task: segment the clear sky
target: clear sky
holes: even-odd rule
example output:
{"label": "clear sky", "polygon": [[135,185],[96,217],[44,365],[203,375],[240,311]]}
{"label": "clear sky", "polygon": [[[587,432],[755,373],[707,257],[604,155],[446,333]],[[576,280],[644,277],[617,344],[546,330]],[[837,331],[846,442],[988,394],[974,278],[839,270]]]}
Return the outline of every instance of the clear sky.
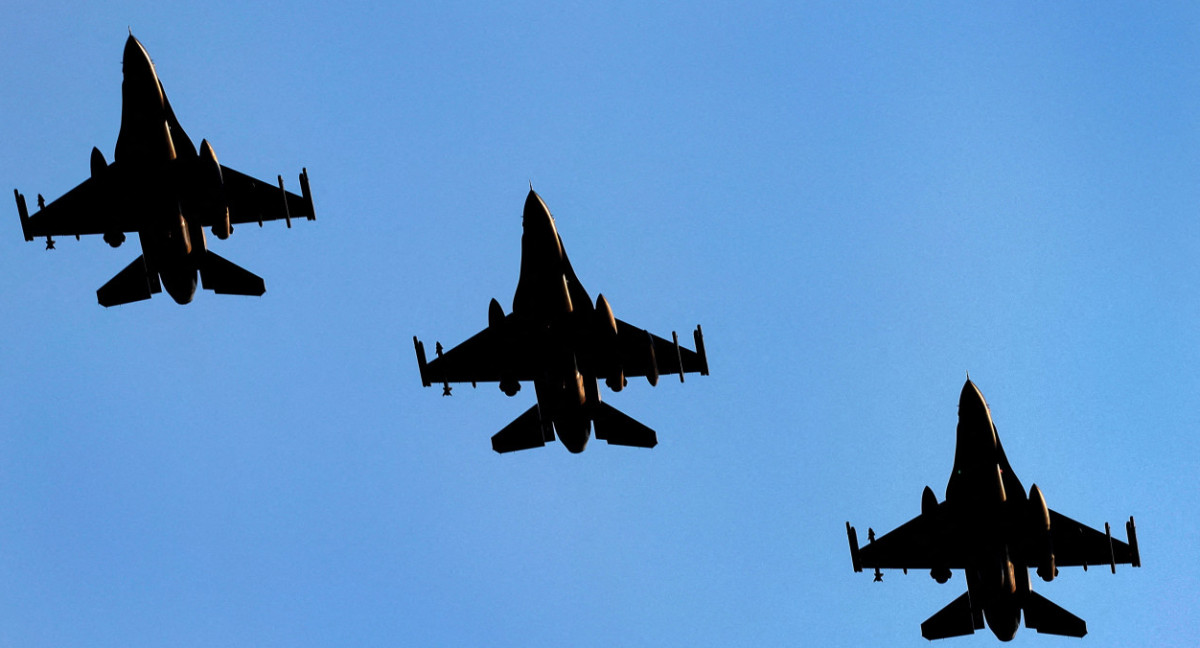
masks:
{"label": "clear sky", "polygon": [[[15,0],[7,4],[0,48],[0,176],[6,188],[54,199],[86,178],[92,145],[111,159],[120,119],[121,51],[129,26],[151,54],[180,121],[195,142],[208,137],[223,164],[266,179],[310,169],[318,221],[243,227],[211,249],[266,279],[262,299],[200,293],[185,307],[165,297],[105,310],[94,291],[139,254],[135,239],[115,251],[96,237],[60,240],[55,252],[22,240],[15,205],[0,214],[0,644],[16,646],[922,646],[919,624],[966,589],[961,573],[940,587],[926,573],[888,574],[881,585],[852,572],[843,523],[885,531],[916,515],[925,484],[942,498],[953,455],[957,397],[967,370],[988,399],[1012,465],[1026,485],[1039,484],[1052,508],[1095,527],[1137,516],[1144,568],[1070,570],[1034,589],[1089,622],[1084,646],[1195,646],[1200,627],[1200,434],[1200,146],[1200,9],[1196,4],[966,3],[639,3],[84,3]],[[534,402],[531,388],[509,400],[493,385],[459,386],[451,399],[421,387],[410,337],[454,345],[485,326],[491,297],[509,309],[518,274],[521,209],[530,180],[551,208],[580,279],[622,318],[664,336],[704,325],[712,376],[631,385],[606,400],[659,432],[653,451],[593,443],[578,457],[558,445],[502,457],[491,452],[489,437]],[[1014,645],[1078,644],[1021,629]],[[953,641],[954,646],[995,645],[990,631]]]}

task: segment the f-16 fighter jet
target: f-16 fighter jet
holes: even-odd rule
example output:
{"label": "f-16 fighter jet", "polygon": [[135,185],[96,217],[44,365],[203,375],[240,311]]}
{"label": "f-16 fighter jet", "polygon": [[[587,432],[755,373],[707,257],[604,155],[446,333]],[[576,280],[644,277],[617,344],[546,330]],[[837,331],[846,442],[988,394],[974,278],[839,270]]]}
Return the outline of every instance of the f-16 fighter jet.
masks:
{"label": "f-16 fighter jet", "polygon": [[511,313],[506,316],[496,299],[490,301],[487,328],[444,354],[440,343],[436,345],[437,358],[427,364],[424,345],[413,336],[423,386],[443,383],[443,395],[450,395],[450,382],[496,382],[507,396],[517,395],[522,381],[533,381],[538,402],[492,438],[493,450],[501,453],[543,446],[557,436],[571,453],[583,452],[594,425],[597,438],[618,445],[653,448],[657,442],[656,432],[601,401],[597,381],[602,378],[612,391],[621,391],[629,377],[644,376],[655,386],[660,374],[677,373],[682,381],[686,372],[709,373],[700,326],[694,332],[696,352],[681,347],[675,334],[671,342],[615,318],[607,300],[600,294],[594,305],[572,268],[550,212],[538,194],[531,189],[524,205],[521,268]]}
{"label": "f-16 fighter jet", "polygon": [[119,247],[126,239],[126,233],[137,233],[144,253],[97,291],[99,303],[105,307],[147,299],[164,288],[178,304],[187,304],[194,296],[198,275],[204,288],[218,293],[259,296],[266,292],[263,279],[208,250],[202,227],[210,227],[217,238],[227,239],[236,224],[285,219],[289,228],[293,218],[315,219],[306,169],[300,175],[301,197],[284,190],[281,176],[277,185],[256,179],[220,165],[211,145],[204,139],[198,151],[177,120],[151,60],[141,43],[131,33],[124,47],[121,124],[112,165],[107,163],[97,147],[91,151],[91,177],[49,205],[38,195],[39,211],[30,217],[23,194],[14,190],[24,237],[28,241],[45,236],[47,249],[54,249],[54,236],[100,234],[109,245]]}
{"label": "f-16 fighter jet", "polygon": [[872,529],[868,531],[869,543],[860,549],[855,529],[846,523],[854,571],[873,567],[876,581],[882,581],[881,569],[928,569],[938,584],[947,582],[953,569],[964,569],[967,591],[921,625],[922,636],[930,640],[970,634],[987,624],[1000,641],[1009,641],[1015,636],[1023,610],[1026,626],[1041,633],[1080,637],[1086,634],[1086,622],[1032,591],[1028,570],[1032,567],[1043,581],[1052,581],[1062,566],[1109,566],[1114,573],[1118,563],[1141,567],[1133,517],[1126,524],[1128,543],[1113,539],[1107,522],[1103,533],[1049,509],[1038,486],[1032,485],[1027,494],[1008,462],[984,398],[969,378],[961,391],[955,458],[944,501],[939,503],[928,485],[923,491],[920,515],[876,540]]}

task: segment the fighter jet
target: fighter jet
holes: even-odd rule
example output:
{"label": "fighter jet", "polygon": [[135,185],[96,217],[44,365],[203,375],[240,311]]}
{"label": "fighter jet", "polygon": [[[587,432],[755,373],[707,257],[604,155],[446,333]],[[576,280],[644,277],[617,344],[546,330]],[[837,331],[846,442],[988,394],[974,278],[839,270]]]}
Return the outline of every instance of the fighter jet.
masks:
{"label": "fighter jet", "polygon": [[141,43],[130,34],[124,47],[121,124],[112,164],[108,164],[97,147],[91,151],[91,177],[49,205],[38,195],[39,211],[30,217],[23,194],[14,190],[24,238],[46,237],[46,249],[54,249],[54,236],[100,234],[111,247],[121,246],[128,233],[138,233],[143,253],[96,292],[100,304],[107,307],[147,299],[164,288],[178,304],[186,304],[194,297],[198,274],[204,288],[222,294],[261,296],[266,290],[263,279],[208,250],[203,227],[210,227],[218,240],[228,238],[236,224],[284,219],[290,229],[292,218],[316,219],[306,169],[299,175],[302,197],[286,191],[280,175],[277,187],[220,165],[211,145],[204,139],[198,151],[177,120],[154,65]]}
{"label": "fighter jet", "polygon": [[601,401],[597,382],[602,378],[612,391],[621,391],[629,377],[644,376],[653,387],[661,374],[677,373],[683,382],[685,372],[709,373],[700,326],[694,332],[696,351],[681,347],[675,333],[671,342],[615,318],[609,302],[600,294],[594,304],[573,270],[551,214],[539,195],[530,188],[524,207],[520,273],[511,311],[507,316],[496,299],[490,301],[487,328],[444,354],[440,342],[436,346],[437,359],[427,363],[423,343],[413,336],[423,386],[443,383],[443,395],[451,395],[450,382],[498,382],[501,392],[515,397],[524,381],[533,381],[538,402],[491,438],[494,451],[501,453],[540,447],[558,437],[571,453],[583,452],[594,425],[597,438],[612,444],[651,448],[657,444],[656,432]]}
{"label": "fighter jet", "polygon": [[953,569],[964,569],[967,591],[921,625],[922,636],[930,640],[970,634],[987,624],[999,640],[1008,641],[1014,637],[1024,611],[1025,626],[1043,633],[1077,637],[1086,635],[1086,622],[1032,591],[1028,570],[1032,567],[1045,582],[1053,580],[1061,566],[1109,566],[1114,574],[1118,563],[1141,567],[1133,517],[1126,524],[1128,543],[1113,539],[1108,523],[1102,533],[1049,509],[1037,484],[1031,486],[1028,496],[1008,462],[984,397],[969,378],[961,391],[955,457],[944,501],[939,503],[928,485],[922,495],[921,514],[878,539],[868,529],[868,544],[860,549],[855,529],[846,523],[854,572],[873,567],[876,581],[882,581],[881,569],[928,569],[938,584],[949,581]]}

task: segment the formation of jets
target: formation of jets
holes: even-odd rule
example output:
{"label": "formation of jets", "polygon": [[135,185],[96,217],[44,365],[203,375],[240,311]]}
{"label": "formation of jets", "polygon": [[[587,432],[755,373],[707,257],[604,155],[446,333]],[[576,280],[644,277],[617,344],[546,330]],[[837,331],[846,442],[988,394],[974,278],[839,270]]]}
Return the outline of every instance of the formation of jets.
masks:
{"label": "formation of jets", "polygon": [[[90,178],[48,205],[39,194],[38,211],[30,216],[24,196],[14,189],[22,231],[27,242],[44,237],[47,249],[54,249],[54,237],[100,234],[111,247],[119,247],[130,233],[137,233],[143,253],[96,292],[100,304],[107,307],[147,299],[164,289],[179,304],[191,302],[198,284],[215,293],[260,296],[266,291],[263,279],[209,251],[203,228],[224,240],[237,224],[316,218],[306,169],[299,174],[301,196],[285,190],[281,175],[276,183],[263,182],[219,164],[210,142],[202,140],[198,150],[177,120],[152,61],[141,43],[130,34],[124,49],[121,123],[112,164],[93,147]],[[492,447],[498,454],[540,447],[558,438],[571,453],[583,452],[592,433],[610,444],[649,448],[657,445],[657,432],[600,400],[600,379],[614,392],[622,391],[630,377],[644,377],[653,387],[662,375],[709,374],[701,327],[694,329],[694,351],[681,345],[675,333],[670,341],[617,319],[603,294],[593,302],[573,270],[550,210],[531,187],[524,206],[520,272],[510,314],[494,299],[490,300],[487,328],[446,352],[438,342],[435,359],[428,361],[423,343],[413,338],[422,385],[442,384],[443,395],[451,395],[451,383],[496,382],[504,394],[515,397],[523,382],[533,382],[537,402],[492,437]],[[1038,632],[1083,637],[1086,622],[1032,591],[1028,569],[1049,583],[1063,566],[1141,565],[1133,518],[1126,523],[1127,543],[1113,538],[1108,524],[1102,533],[1051,510],[1036,484],[1027,493],[1009,465],[985,400],[969,378],[960,395],[956,453],[944,501],[939,502],[929,486],[923,491],[920,515],[878,539],[869,530],[868,543],[860,548],[856,530],[846,523],[854,572],[872,568],[878,582],[884,569],[928,569],[938,583],[948,582],[954,569],[964,571],[967,591],[920,625],[927,640],[970,634],[987,625],[1000,640],[1012,639],[1021,621]]]}

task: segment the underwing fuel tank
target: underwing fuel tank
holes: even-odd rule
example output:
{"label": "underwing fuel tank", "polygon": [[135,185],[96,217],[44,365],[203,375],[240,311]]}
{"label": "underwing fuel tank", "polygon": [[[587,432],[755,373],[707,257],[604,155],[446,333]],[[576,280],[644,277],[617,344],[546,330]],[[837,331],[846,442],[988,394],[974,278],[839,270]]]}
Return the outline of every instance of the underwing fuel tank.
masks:
{"label": "underwing fuel tank", "polygon": [[617,343],[618,335],[618,328],[610,304],[601,293],[597,298],[595,310],[595,325],[601,346],[601,354],[607,366],[605,383],[614,392],[620,392],[625,385],[624,371],[621,361],[620,350]]}
{"label": "underwing fuel tank", "polygon": [[233,229],[230,220],[230,215],[225,193],[222,171],[215,152],[205,138],[201,143],[199,159],[199,187],[197,188],[204,211],[212,215],[204,220],[214,223],[211,230],[218,239],[223,240],[228,239]]}
{"label": "underwing fuel tank", "polygon": [[[494,298],[489,302],[488,321],[488,327],[492,335],[498,337],[501,341],[498,346],[502,349],[502,353],[510,354],[512,350],[512,342],[509,337],[506,325],[506,318],[499,302]],[[506,396],[513,397],[521,390],[520,382],[508,373],[502,375],[498,385],[500,389]],[[506,355],[502,366],[507,367],[512,366],[511,357]]]}
{"label": "underwing fuel tank", "polygon": [[1057,576],[1058,570],[1056,566],[1051,533],[1051,524],[1049,512],[1043,494],[1035,483],[1031,487],[1028,500],[1030,532],[1035,539],[1035,547],[1037,562],[1037,574],[1044,582],[1050,582]]}

